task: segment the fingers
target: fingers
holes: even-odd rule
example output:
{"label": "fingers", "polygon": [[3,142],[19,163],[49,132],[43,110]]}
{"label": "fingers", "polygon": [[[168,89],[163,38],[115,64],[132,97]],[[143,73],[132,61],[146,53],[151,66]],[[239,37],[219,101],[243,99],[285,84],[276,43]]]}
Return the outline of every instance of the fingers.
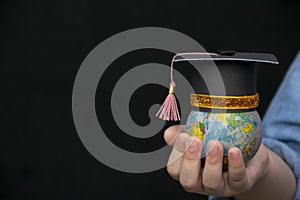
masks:
{"label": "fingers", "polygon": [[184,189],[190,192],[195,192],[200,191],[202,187],[201,184],[200,169],[201,167],[200,162],[200,158],[202,146],[202,142],[199,138],[195,137],[190,137],[187,139],[186,146],[186,151],[183,158],[182,163],[182,165],[180,171],[179,180]]}
{"label": "fingers", "polygon": [[265,171],[264,168],[265,163],[268,162],[267,156],[268,151],[262,146],[253,159],[245,165],[241,151],[235,147],[228,150],[228,171],[224,173],[222,169],[223,165],[223,146],[221,142],[216,140],[209,141],[207,145],[206,152],[207,152],[205,165],[203,169],[201,169],[201,164],[200,160],[202,148],[202,141],[198,138],[185,133],[177,134],[179,127],[176,127],[170,127],[165,133],[166,142],[171,138],[175,141],[174,147],[170,156],[167,169],[171,177],[179,181],[183,188],[188,191],[207,195],[224,196],[233,196],[242,192],[248,191],[257,181]]}
{"label": "fingers", "polygon": [[179,175],[183,159],[183,157],[186,147],[185,147],[187,139],[189,138],[189,135],[187,133],[183,133],[179,135],[178,136],[174,145],[174,147],[169,158],[168,164],[167,166],[167,170],[171,177],[177,180],[179,179]]}
{"label": "fingers", "polygon": [[228,162],[229,160],[228,167],[228,184],[231,189],[236,191],[240,189],[243,185],[247,185],[245,184],[246,180],[245,172],[245,166],[242,155],[241,151],[238,148],[234,147],[232,148],[230,148],[228,154]]}
{"label": "fingers", "polygon": [[175,143],[176,135],[177,137],[179,133],[184,132],[184,126],[183,126],[176,125],[172,126],[166,129],[164,133],[164,138],[165,142],[169,145],[173,145]]}
{"label": "fingers", "polygon": [[222,191],[224,184],[222,173],[223,159],[223,147],[221,143],[221,142],[214,140],[208,142],[207,148],[207,152],[205,165],[203,173],[203,186],[206,192],[213,192]]}

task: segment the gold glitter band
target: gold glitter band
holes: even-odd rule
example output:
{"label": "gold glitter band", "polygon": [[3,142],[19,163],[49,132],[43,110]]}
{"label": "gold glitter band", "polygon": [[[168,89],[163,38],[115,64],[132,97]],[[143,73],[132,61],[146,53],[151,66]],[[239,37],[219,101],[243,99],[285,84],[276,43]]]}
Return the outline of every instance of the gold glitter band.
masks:
{"label": "gold glitter band", "polygon": [[190,94],[190,100],[191,106],[203,108],[207,108],[226,109],[250,109],[257,108],[259,104],[259,95],[257,92],[256,94],[248,96],[219,96],[200,94]]}

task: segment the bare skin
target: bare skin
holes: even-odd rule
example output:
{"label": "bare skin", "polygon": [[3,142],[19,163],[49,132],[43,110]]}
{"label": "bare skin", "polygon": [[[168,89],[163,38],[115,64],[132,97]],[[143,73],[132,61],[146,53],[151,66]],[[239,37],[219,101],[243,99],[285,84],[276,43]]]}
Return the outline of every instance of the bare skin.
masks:
{"label": "bare skin", "polygon": [[205,195],[222,196],[234,196],[235,199],[242,200],[252,199],[259,200],[261,199],[266,200],[270,199],[275,200],[286,200],[293,199],[296,191],[296,180],[292,171],[284,161],[264,145],[261,146],[255,156],[245,165],[239,148],[231,148],[228,153],[228,157],[229,163],[227,172],[222,172],[223,145],[218,141],[210,141],[207,148],[211,150],[206,157],[206,162],[204,168],[201,168],[201,162],[200,157],[202,149],[202,142],[199,138],[183,133],[177,134],[179,130],[179,126],[172,126],[167,129],[164,134],[164,138],[167,144],[174,146],[168,162],[167,170],[171,177],[179,181],[182,186],[186,191]]}

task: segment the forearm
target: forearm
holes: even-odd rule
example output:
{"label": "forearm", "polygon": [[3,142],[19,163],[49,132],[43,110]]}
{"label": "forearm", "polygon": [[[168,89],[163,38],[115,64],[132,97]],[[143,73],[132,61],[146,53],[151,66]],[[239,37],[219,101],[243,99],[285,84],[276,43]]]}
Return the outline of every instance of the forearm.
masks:
{"label": "forearm", "polygon": [[266,200],[270,199],[275,200],[281,200],[283,199],[288,200],[293,199],[296,189],[296,181],[295,176],[292,171],[286,163],[278,156],[270,150],[269,151],[270,167],[268,171],[264,177],[254,185],[252,189],[235,197],[235,199],[240,200],[261,200],[259,199]]}

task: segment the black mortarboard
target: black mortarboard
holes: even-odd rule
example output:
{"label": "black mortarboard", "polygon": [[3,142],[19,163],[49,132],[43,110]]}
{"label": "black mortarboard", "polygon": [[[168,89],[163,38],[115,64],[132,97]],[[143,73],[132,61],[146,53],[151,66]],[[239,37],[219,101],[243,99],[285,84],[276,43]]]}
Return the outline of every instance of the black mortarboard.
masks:
{"label": "black mortarboard", "polygon": [[[195,94],[191,94],[191,104],[194,104],[201,109],[222,109],[234,111],[240,109],[248,109],[253,108],[258,105],[258,95],[256,92],[256,84],[257,80],[256,75],[257,72],[256,63],[261,63],[278,64],[278,61],[273,54],[263,53],[242,52],[230,51],[218,51],[215,53],[186,53],[176,54],[173,58],[171,64],[171,75],[170,94],[162,106],[158,113],[159,117],[169,121],[169,120],[174,121],[181,120],[177,110],[176,100],[172,99],[174,97],[173,93],[175,85],[172,75],[173,65],[177,68],[183,68],[187,65],[192,65],[194,66],[193,70],[188,73],[188,79],[194,90]],[[229,97],[226,99],[222,98],[221,100],[217,97],[225,97]],[[245,97],[244,99],[237,97]],[[197,96],[199,94],[202,96]]]}

